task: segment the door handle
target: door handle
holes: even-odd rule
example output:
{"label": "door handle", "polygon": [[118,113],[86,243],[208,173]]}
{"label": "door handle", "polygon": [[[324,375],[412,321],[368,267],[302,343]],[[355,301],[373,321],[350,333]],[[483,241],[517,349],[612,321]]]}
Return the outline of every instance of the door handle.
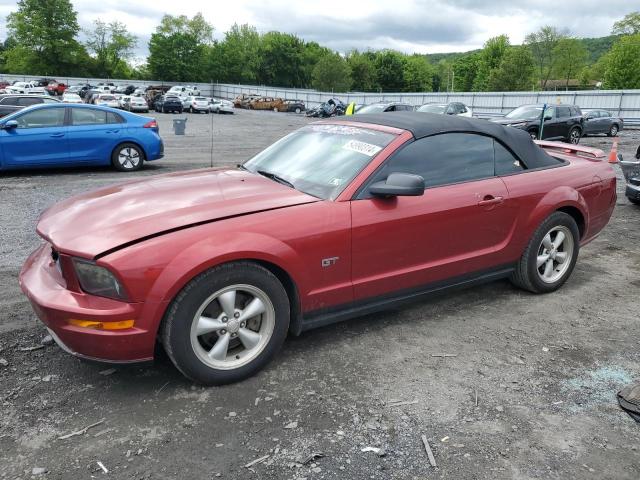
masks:
{"label": "door handle", "polygon": [[50,137],[58,138],[61,137],[62,137],[66,134],[62,133],[53,133],[55,134],[51,134]]}
{"label": "door handle", "polygon": [[117,133],[120,131],[117,129],[113,130],[107,130],[106,133]]}
{"label": "door handle", "polygon": [[478,205],[481,206],[487,206],[496,205],[502,203],[504,199],[503,198],[502,196],[485,195],[483,199],[479,201],[478,200]]}

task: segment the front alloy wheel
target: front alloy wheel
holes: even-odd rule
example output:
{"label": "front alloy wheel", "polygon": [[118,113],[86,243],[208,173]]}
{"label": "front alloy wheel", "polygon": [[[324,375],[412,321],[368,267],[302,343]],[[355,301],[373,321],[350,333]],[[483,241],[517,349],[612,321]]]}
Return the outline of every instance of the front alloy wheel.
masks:
{"label": "front alloy wheel", "polygon": [[238,381],[253,375],[269,363],[284,342],[289,327],[290,309],[287,293],[278,278],[270,271],[258,264],[242,261],[217,266],[206,271],[189,282],[175,298],[166,313],[161,329],[162,344],[173,363],[185,376],[197,382],[208,385],[219,385]]}
{"label": "front alloy wheel", "polygon": [[141,150],[137,145],[130,143],[126,143],[117,147],[112,154],[112,163],[115,168],[120,171],[135,171],[140,169],[143,164],[143,154]]}
{"label": "front alloy wheel", "polygon": [[574,128],[570,130],[569,137],[568,136],[569,143],[574,144],[578,144],[580,140],[581,134],[579,129],[578,128]]}

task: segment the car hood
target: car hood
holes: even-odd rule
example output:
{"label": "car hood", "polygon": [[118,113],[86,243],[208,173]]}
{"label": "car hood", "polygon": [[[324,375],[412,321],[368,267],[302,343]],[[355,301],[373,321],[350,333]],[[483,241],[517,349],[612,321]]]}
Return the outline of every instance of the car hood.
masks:
{"label": "car hood", "polygon": [[253,213],[319,201],[318,199],[258,175],[243,170],[225,169],[208,169],[155,176],[150,179],[121,184],[81,194],[54,205],[41,215],[37,228],[38,233],[63,253],[91,258],[135,241],[195,225]]}
{"label": "car hood", "polygon": [[491,119],[492,122],[502,124],[500,125],[505,125],[518,124],[527,123],[535,121],[536,120],[523,120],[509,119],[500,117],[500,118]]}

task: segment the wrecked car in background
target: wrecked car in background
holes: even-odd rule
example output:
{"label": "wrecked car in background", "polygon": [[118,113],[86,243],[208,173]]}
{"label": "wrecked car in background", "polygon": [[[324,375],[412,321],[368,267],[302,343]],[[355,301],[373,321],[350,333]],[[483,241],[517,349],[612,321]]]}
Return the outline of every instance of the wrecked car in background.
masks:
{"label": "wrecked car in background", "polygon": [[249,102],[249,108],[256,110],[276,110],[277,112],[278,107],[283,101],[281,98],[267,97],[259,97],[254,99]]}
{"label": "wrecked car in background", "polygon": [[300,113],[306,110],[305,103],[301,100],[283,100],[277,107],[278,112],[289,112]]}
{"label": "wrecked car in background", "polygon": [[233,101],[234,107],[239,108],[245,108],[245,109],[249,108],[250,102],[255,99],[259,98],[260,97],[256,94],[241,94],[236,97]]}

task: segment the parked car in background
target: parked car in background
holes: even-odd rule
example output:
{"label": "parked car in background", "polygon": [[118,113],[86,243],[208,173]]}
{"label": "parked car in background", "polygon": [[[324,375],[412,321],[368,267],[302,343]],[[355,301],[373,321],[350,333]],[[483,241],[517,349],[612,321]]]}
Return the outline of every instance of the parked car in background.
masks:
{"label": "parked car in background", "polygon": [[82,99],[77,93],[70,92],[66,91],[62,96],[62,102],[64,103],[68,103],[77,104],[84,103]]}
{"label": "parked car in background", "polygon": [[416,111],[426,113],[430,113],[462,116],[467,117],[472,117],[472,112],[470,107],[467,107],[463,102],[451,102],[449,103],[427,103],[416,108]]}
{"label": "parked car in background", "polygon": [[25,94],[23,95],[7,94],[5,95],[0,95],[0,117],[6,116],[30,106],[46,103],[47,104],[59,103],[59,100],[48,95],[41,95]]}
{"label": "parked car in background", "polygon": [[86,85],[82,85],[70,86],[67,90],[73,93],[78,93],[78,94],[81,98],[85,99],[87,92],[93,88],[93,86],[88,84],[84,84]]}
{"label": "parked car in background", "polygon": [[300,113],[305,111],[306,109],[304,102],[301,100],[284,100],[277,106],[277,110],[281,112],[289,112]]}
{"label": "parked car in background", "polygon": [[275,356],[289,334],[298,335],[304,331],[426,298],[446,290],[509,277],[518,288],[539,294],[557,291],[571,276],[581,247],[596,237],[608,223],[616,203],[616,175],[601,151],[581,147],[565,148],[549,142],[536,145],[527,134],[486,121],[400,112],[391,115],[375,114],[306,126],[288,135],[235,169],[209,169],[165,175],[86,193],[53,206],[41,215],[36,229],[43,241],[24,263],[19,282],[38,315],[64,350],[81,356],[113,362],[149,361],[157,353],[158,341],[177,368],[188,378],[204,384],[223,384],[245,379],[265,367]]}
{"label": "parked car in background", "polygon": [[630,161],[625,161],[620,155],[619,158],[621,168],[626,181],[626,185],[625,194],[630,202],[636,205],[640,205],[640,147],[638,147],[635,155],[635,159]]}
{"label": "parked car in background", "polygon": [[119,108],[120,104],[118,98],[113,94],[106,94],[102,93],[97,95],[94,100],[93,104],[101,106],[109,107],[114,108]]}
{"label": "parked car in background", "polygon": [[259,98],[260,97],[256,94],[241,94],[236,97],[233,102],[235,108],[249,108],[250,102],[255,99]]}
{"label": "parked car in background", "polygon": [[234,106],[232,102],[228,100],[222,99],[210,98],[209,103],[210,113],[225,114],[234,114]]}
{"label": "parked car in background", "polygon": [[51,95],[56,95],[60,96],[61,95],[66,91],[68,87],[66,84],[59,82],[50,82],[46,87],[47,92]]}
{"label": "parked car in background", "polygon": [[154,108],[156,112],[160,112],[165,113],[173,112],[182,113],[184,109],[182,100],[176,95],[171,95],[168,94],[164,95],[160,95],[156,100],[154,104]]}
{"label": "parked car in background", "polygon": [[210,112],[209,100],[206,97],[196,96],[189,96],[188,99],[188,106],[187,110],[191,113],[199,113],[201,112],[209,114]]}
{"label": "parked car in background", "polygon": [[124,95],[130,95],[134,93],[136,89],[137,88],[133,85],[129,85],[125,86],[124,85],[116,88],[113,93],[116,93]]}
{"label": "parked car in background", "polygon": [[278,107],[283,101],[281,98],[267,97],[258,97],[253,99],[249,101],[249,108],[256,110],[276,110],[277,112]]}
{"label": "parked car in background", "polygon": [[584,120],[584,127],[583,136],[595,134],[605,134],[611,137],[615,137],[624,126],[624,122],[622,118],[612,115],[611,111],[600,109],[582,109]]}
{"label": "parked car in background", "polygon": [[19,94],[34,94],[43,95],[48,94],[44,86],[39,85],[37,82],[15,82],[14,84],[7,87],[5,89],[8,93]]}
{"label": "parked car in background", "polygon": [[[574,144],[578,144],[584,131],[584,119],[579,106],[559,104],[557,105],[547,105],[544,116],[542,139],[549,140],[560,140]],[[525,130],[529,133],[532,138],[539,138],[540,121],[544,105],[538,104],[520,106],[508,113],[503,117],[492,119],[493,122]]]}
{"label": "parked car in background", "polygon": [[397,102],[380,102],[366,105],[365,105],[358,109],[355,113],[358,114],[379,113],[386,112],[411,111],[415,108],[413,106],[408,104]]}
{"label": "parked car in background", "polygon": [[149,112],[149,105],[143,97],[139,96],[128,96],[127,99],[128,99],[123,105],[123,109],[132,112],[141,112],[145,113]]}
{"label": "parked car in background", "polygon": [[196,87],[190,86],[183,86],[179,85],[177,86],[173,86],[169,88],[168,93],[176,94],[182,96],[200,96],[200,91]]}
{"label": "parked car in background", "polygon": [[2,154],[0,161],[0,170],[32,168],[42,168],[93,165],[110,165],[121,171],[134,171],[142,168],[143,162],[155,160],[163,156],[163,144],[158,132],[158,126],[154,119],[103,107],[88,105],[70,105],[55,101],[55,104],[33,106],[8,116],[0,121],[0,143]]}
{"label": "parked car in background", "polygon": [[110,84],[104,84],[100,85],[100,84],[94,87],[93,86],[93,90],[99,93],[107,93],[111,94],[116,88],[114,85]]}

